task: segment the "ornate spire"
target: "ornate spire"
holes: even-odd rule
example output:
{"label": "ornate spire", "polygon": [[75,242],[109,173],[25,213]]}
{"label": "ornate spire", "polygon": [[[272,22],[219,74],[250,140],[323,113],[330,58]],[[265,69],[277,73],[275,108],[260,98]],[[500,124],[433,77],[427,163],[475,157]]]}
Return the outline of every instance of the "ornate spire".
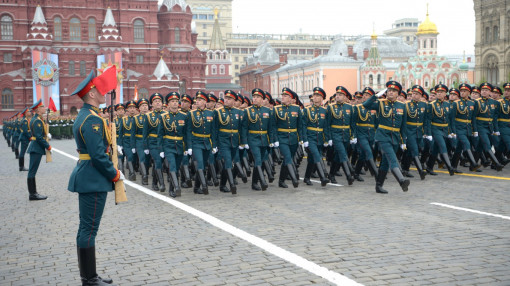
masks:
{"label": "ornate spire", "polygon": [[157,65],[153,74],[157,79],[158,80],[162,80],[162,79],[165,75],[167,78],[167,80],[171,80],[172,76],[173,76],[161,55],[160,60]]}
{"label": "ornate spire", "polygon": [[38,5],[35,12],[33,21],[32,21],[29,33],[27,35],[27,40],[31,41],[36,40],[52,40],[52,35],[48,30],[47,23],[41,7]]}
{"label": "ornate spire", "polygon": [[118,41],[122,40],[122,38],[119,34],[119,32],[116,26],[116,23],[114,19],[112,11],[110,7],[108,7],[106,13],[104,22],[102,26],[102,30],[100,35],[98,36],[99,41]]}
{"label": "ornate spire", "polygon": [[370,50],[369,51],[369,55],[366,61],[368,67],[369,66],[380,66],[382,62],[382,60],[379,53],[377,43],[377,36],[375,32],[375,26],[374,24],[373,32],[371,36],[371,41],[372,41]]}
{"label": "ornate spire", "polygon": [[225,50],[225,47],[222,36],[218,19],[218,10],[216,9],[214,10],[215,16],[215,22],[213,28],[212,36],[210,45],[209,50]]}
{"label": "ornate spire", "polygon": [[418,27],[417,35],[424,34],[439,34],[437,27],[433,22],[431,22],[429,18],[428,3],[427,4],[427,10],[426,17],[425,21],[421,23]]}

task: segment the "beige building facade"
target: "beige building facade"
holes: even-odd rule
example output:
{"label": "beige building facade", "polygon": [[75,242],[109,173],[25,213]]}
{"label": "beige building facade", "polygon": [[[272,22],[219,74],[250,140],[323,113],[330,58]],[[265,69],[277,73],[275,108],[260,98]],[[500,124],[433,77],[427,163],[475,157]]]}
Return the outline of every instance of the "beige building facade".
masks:
{"label": "beige building facade", "polygon": [[196,31],[198,35],[197,42],[197,47],[202,50],[207,50],[209,48],[215,21],[215,9],[218,13],[218,20],[223,37],[223,41],[227,39],[227,34],[232,34],[232,0],[186,0],[186,2],[190,7],[193,14],[193,20],[196,26]]}

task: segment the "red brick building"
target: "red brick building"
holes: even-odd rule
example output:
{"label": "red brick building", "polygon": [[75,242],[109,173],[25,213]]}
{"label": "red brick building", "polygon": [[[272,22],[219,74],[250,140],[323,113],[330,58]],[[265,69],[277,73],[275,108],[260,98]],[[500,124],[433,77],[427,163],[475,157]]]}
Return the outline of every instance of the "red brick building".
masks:
{"label": "red brick building", "polygon": [[33,103],[33,50],[57,55],[59,87],[57,92],[59,99],[57,104],[62,113],[66,114],[79,108],[82,104],[79,98],[69,95],[81,81],[93,69],[97,75],[98,56],[116,53],[121,55],[122,67],[122,93],[124,102],[133,98],[136,84],[139,97],[146,97],[155,92],[166,94],[173,91],[194,95],[197,90],[205,88],[206,55],[196,48],[197,35],[193,28],[191,8],[182,0],[164,0],[160,7],[157,0],[3,0],[0,4],[0,68],[0,90],[2,99],[0,107],[0,117],[7,117]]}

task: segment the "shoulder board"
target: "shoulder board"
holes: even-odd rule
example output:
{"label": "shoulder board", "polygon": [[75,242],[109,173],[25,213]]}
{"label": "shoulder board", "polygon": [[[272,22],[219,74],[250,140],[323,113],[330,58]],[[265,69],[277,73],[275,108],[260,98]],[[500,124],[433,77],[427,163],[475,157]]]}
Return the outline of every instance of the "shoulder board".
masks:
{"label": "shoulder board", "polygon": [[436,100],[433,100],[433,101],[429,103],[432,104],[436,102]]}
{"label": "shoulder board", "polygon": [[385,98],[378,98],[380,99],[376,99],[381,102],[386,101],[388,100]]}
{"label": "shoulder board", "polygon": [[352,105],[349,103],[344,103],[344,105],[346,105],[352,108]]}
{"label": "shoulder board", "polygon": [[162,111],[162,115],[168,114],[168,111]]}
{"label": "shoulder board", "polygon": [[320,109],[322,109],[326,110],[328,108],[325,106],[320,106]]}
{"label": "shoulder board", "polygon": [[496,101],[500,102],[504,102],[504,99],[499,99]]}
{"label": "shoulder board", "polygon": [[456,100],[452,101],[454,102],[458,102],[462,100],[458,99]]}
{"label": "shoulder board", "polygon": [[91,115],[95,116],[100,117],[94,110],[90,110]]}
{"label": "shoulder board", "polygon": [[180,114],[187,115],[185,112],[179,111]]}
{"label": "shoulder board", "polygon": [[397,101],[399,100],[395,101],[403,104],[407,104],[405,102],[399,101]]}
{"label": "shoulder board", "polygon": [[363,106],[363,104],[356,104],[355,106],[360,107],[358,106]]}
{"label": "shoulder board", "polygon": [[282,107],[281,103],[280,105],[275,105],[274,108],[281,107]]}
{"label": "shoulder board", "polygon": [[481,101],[483,99],[481,98],[478,98],[474,100],[478,101]]}
{"label": "shoulder board", "polygon": [[291,104],[291,106],[301,107],[299,105],[295,104]]}

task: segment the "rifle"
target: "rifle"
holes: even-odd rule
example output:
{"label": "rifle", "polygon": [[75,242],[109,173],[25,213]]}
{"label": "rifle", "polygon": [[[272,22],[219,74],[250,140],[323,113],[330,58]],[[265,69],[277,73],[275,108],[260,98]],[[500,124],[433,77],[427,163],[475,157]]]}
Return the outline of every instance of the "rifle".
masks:
{"label": "rifle", "polygon": [[[48,137],[47,139],[47,135],[49,132],[49,114],[50,110],[48,107],[47,112],[46,124],[44,125],[46,136],[45,140],[49,141]],[[46,163],[52,162],[52,158],[51,151],[46,149]]]}
{"label": "rifle", "polygon": [[[115,123],[113,119],[113,110],[110,110],[110,121],[111,143],[111,159],[114,166],[118,166],[118,159],[116,135],[116,127]],[[125,187],[123,180],[118,180],[115,184],[115,204],[118,204],[120,202],[126,202],[127,200],[126,194]],[[116,97],[116,93],[115,89],[110,92],[111,98],[111,104],[113,107],[113,103]]]}

